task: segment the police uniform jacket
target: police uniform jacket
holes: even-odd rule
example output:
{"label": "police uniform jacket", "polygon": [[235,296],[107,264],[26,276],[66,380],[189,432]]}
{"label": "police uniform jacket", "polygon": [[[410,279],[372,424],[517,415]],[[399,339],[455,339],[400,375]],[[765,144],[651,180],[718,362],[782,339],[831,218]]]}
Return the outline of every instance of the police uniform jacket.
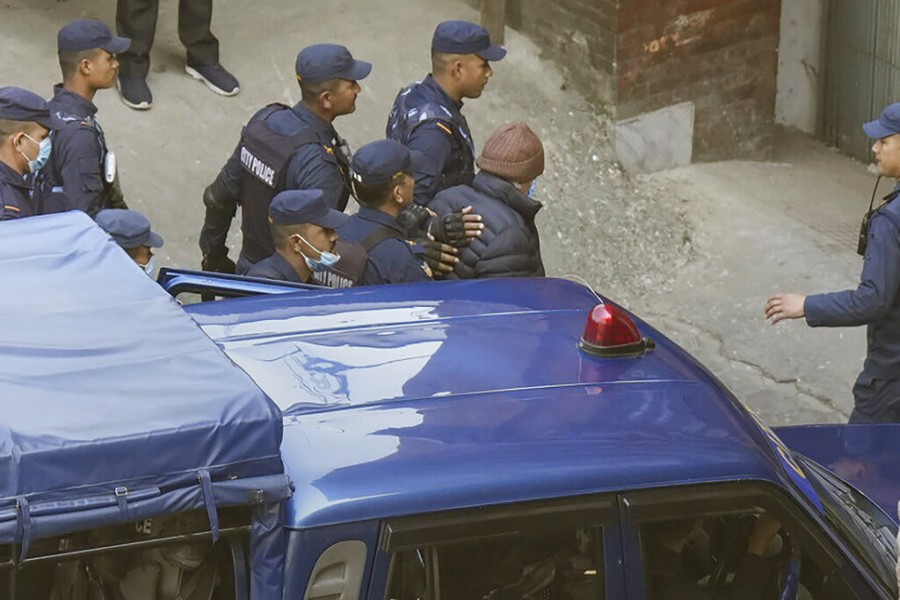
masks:
{"label": "police uniform jacket", "polygon": [[474,176],[474,147],[469,126],[461,111],[464,104],[450,97],[429,74],[426,79],[402,90],[396,99],[388,121],[386,136],[424,154],[428,159],[420,171],[414,174],[416,182],[414,199],[418,204],[427,205],[437,192],[455,185],[471,183]]}
{"label": "police uniform jacket", "polygon": [[49,102],[51,113],[67,122],[64,126],[52,132],[52,149],[50,157],[39,178],[41,213],[45,214],[71,210],[82,210],[93,216],[102,209],[104,189],[103,164],[107,150],[102,129],[96,119],[97,107],[89,100],[57,85],[54,97]]}
{"label": "police uniform jacket", "polygon": [[863,370],[856,383],[867,386],[874,380],[900,380],[900,198],[900,184],[885,198],[889,201],[880,207],[873,215],[870,222],[866,252],[859,286],[853,290],[807,296],[804,307],[806,321],[811,326],[846,326],[867,325],[867,353]]}
{"label": "police uniform jacket", "polygon": [[281,254],[277,252],[271,256],[253,265],[246,275],[250,277],[255,277],[297,283],[308,283],[301,280],[295,270]]}
{"label": "police uniform jacket", "polygon": [[[308,144],[300,146],[291,159],[287,169],[284,189],[321,189],[331,208],[343,210],[349,197],[349,190],[342,175],[338,161],[334,154],[336,145],[340,139],[333,126],[311,111],[300,102],[293,107],[275,112],[265,122],[266,127],[276,133],[286,136],[291,136],[305,129],[311,129],[319,138],[320,144]],[[239,199],[244,171],[240,161],[240,142],[222,170],[223,179],[228,190],[235,201]],[[254,119],[266,109],[254,114]],[[337,198],[337,206],[331,204]]]}
{"label": "police uniform jacket", "polygon": [[380,228],[388,228],[393,234],[368,250],[368,259],[363,276],[362,285],[370,285],[397,283],[406,283],[431,280],[431,274],[423,258],[423,251],[419,245],[405,240],[404,230],[394,217],[379,210],[367,207],[361,207],[356,215],[352,215],[348,221],[337,230],[342,240],[361,244],[365,239]]}
{"label": "police uniform jacket", "polygon": [[528,277],[544,276],[538,232],[533,221],[542,204],[522,193],[510,182],[482,171],[475,178],[471,186],[456,186],[440,192],[428,206],[440,215],[456,212],[471,204],[474,213],[481,215],[484,228],[480,237],[475,238],[467,247],[459,248],[459,261],[449,278]]}
{"label": "police uniform jacket", "polygon": [[0,160],[0,220],[7,220],[34,215],[34,212],[29,195],[29,188],[22,175]]}
{"label": "police uniform jacket", "polygon": [[[300,102],[293,107],[271,112],[270,107],[263,108],[254,115],[248,126],[268,115],[263,124],[272,133],[287,137],[296,135],[305,130],[312,130],[320,143],[300,145],[289,160],[279,189],[273,190],[272,196],[286,189],[321,189],[331,208],[343,211],[349,197],[349,190],[342,168],[335,153],[340,151],[337,146],[341,140],[332,125],[316,115]],[[217,188],[216,200],[220,209],[233,214],[241,201],[245,177],[250,177],[241,162],[241,150],[244,142],[243,137],[221,171],[214,184]],[[204,254],[214,248],[224,246],[231,221],[206,222],[201,232],[200,247]],[[269,248],[272,244],[264,207],[255,212],[260,222],[244,226],[245,238],[249,235],[265,236],[265,239],[248,241],[255,248]]]}

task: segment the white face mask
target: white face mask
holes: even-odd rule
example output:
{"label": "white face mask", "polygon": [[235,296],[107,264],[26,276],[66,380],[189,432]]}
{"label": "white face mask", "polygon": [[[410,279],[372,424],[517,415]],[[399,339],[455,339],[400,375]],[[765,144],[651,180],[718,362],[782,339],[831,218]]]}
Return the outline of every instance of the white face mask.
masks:
{"label": "white face mask", "polygon": [[139,265],[150,278],[156,280],[156,274],[157,264],[155,256],[151,256],[150,260],[144,265]]}

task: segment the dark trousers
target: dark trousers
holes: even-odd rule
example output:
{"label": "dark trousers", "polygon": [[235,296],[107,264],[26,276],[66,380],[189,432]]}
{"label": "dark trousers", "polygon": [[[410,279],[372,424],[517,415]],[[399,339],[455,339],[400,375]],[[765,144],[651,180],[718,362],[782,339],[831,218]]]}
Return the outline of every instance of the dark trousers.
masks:
{"label": "dark trousers", "polygon": [[[128,50],[118,55],[121,65],[120,71],[123,76],[144,78],[148,75],[150,60],[149,54],[154,40],[159,9],[159,0],[117,0],[116,24],[119,35],[130,38],[133,42]],[[179,38],[187,50],[187,62],[192,65],[208,65],[219,62],[219,48],[217,39],[210,31],[213,0],[179,0],[178,25]]]}
{"label": "dark trousers", "polygon": [[848,422],[854,424],[879,423],[900,423],[900,379],[883,380],[879,379],[874,379],[867,383],[856,382],[853,389],[855,405]]}

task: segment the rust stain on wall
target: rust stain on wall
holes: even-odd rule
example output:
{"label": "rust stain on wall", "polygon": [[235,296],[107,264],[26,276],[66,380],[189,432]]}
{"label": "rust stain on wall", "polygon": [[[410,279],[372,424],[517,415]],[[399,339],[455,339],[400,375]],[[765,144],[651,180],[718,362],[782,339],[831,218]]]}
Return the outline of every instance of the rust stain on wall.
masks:
{"label": "rust stain on wall", "polygon": [[711,8],[686,15],[680,15],[664,28],[665,33],[660,37],[644,44],[644,50],[650,54],[654,54],[666,49],[687,45],[701,38],[701,30],[705,28],[713,15],[715,8]]}

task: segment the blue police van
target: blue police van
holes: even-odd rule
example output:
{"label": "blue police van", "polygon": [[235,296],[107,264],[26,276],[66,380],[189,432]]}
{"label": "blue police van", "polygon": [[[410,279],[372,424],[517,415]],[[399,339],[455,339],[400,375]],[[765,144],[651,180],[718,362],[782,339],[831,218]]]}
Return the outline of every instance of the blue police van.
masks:
{"label": "blue police van", "polygon": [[[0,224],[0,281],[4,316],[0,344],[0,597],[65,599],[570,600],[685,598],[897,598],[898,430],[889,425],[767,428],[687,352],[626,310],[573,282],[551,279],[444,282],[335,290],[186,271],[166,271],[155,284],[85,215],[66,213]],[[216,302],[180,304],[185,292],[219,296]]]}

